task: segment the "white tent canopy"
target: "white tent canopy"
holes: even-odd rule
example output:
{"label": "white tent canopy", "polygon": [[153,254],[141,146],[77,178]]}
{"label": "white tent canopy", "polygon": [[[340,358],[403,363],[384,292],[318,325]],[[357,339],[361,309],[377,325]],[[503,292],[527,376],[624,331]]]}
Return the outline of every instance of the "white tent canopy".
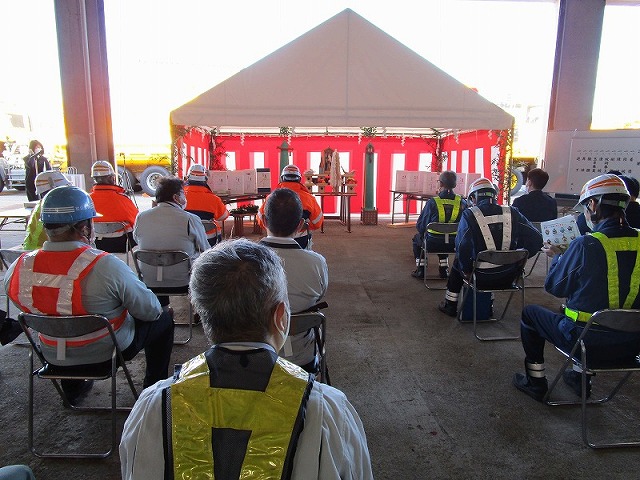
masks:
{"label": "white tent canopy", "polygon": [[276,127],[294,127],[297,133],[306,128],[319,128],[324,132],[341,132],[362,127],[412,131],[494,129],[508,129],[512,127],[513,117],[423,58],[351,10],[346,9],[298,38],[171,112],[171,122],[175,125],[205,126],[240,132],[246,127],[269,129]]}

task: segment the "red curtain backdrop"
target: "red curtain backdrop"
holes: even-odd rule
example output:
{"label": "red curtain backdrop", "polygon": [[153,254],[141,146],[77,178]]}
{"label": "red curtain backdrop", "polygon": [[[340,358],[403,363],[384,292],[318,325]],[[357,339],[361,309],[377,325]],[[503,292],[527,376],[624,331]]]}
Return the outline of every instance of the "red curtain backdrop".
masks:
{"label": "red curtain backdrop", "polygon": [[[437,172],[437,140],[429,138],[388,136],[371,138],[354,136],[293,136],[290,140],[290,162],[298,166],[302,172],[310,169],[318,173],[320,153],[327,148],[337,149],[342,160],[349,156],[349,170],[355,170],[357,196],[351,200],[351,213],[358,213],[363,204],[364,171],[365,153],[368,142],[373,144],[377,160],[376,205],[380,214],[390,214],[392,198],[391,192],[395,181],[394,156],[404,157],[404,166],[398,169],[413,171],[425,170],[426,165],[420,165],[420,154],[430,154],[432,159],[429,170]],[[221,144],[226,152],[235,154],[235,168],[239,170],[256,168],[254,161],[255,153],[262,152],[264,156],[264,168],[270,168],[272,188],[278,184],[280,171],[280,145],[288,139],[281,136],[239,135],[216,137],[217,146]],[[442,138],[442,149],[451,159],[451,152],[456,151],[458,159],[455,171],[462,172],[462,151],[468,151],[469,161],[468,172],[476,172],[476,151],[481,148],[483,161],[483,175],[489,176],[492,169],[491,150],[498,143],[498,135],[483,131],[474,131]],[[176,173],[182,179],[192,162],[208,166],[210,136],[194,130],[179,139],[177,144]],[[336,213],[337,206],[334,198],[325,198],[325,212]],[[311,159],[313,152],[318,152],[317,161]],[[416,212],[420,205],[415,205],[411,208]],[[444,162],[443,168],[449,166]]]}

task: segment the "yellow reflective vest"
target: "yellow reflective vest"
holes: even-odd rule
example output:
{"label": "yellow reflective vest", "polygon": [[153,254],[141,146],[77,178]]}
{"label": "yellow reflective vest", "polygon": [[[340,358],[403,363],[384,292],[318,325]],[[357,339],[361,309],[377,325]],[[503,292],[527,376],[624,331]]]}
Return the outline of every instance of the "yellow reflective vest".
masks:
{"label": "yellow reflective vest", "polygon": [[[461,211],[461,205],[462,197],[456,194],[454,199],[444,199],[438,196],[432,197],[436,205],[438,213],[438,223],[453,223],[457,222]],[[447,221],[444,205],[451,205],[452,209],[450,217]],[[438,232],[430,229],[427,233],[436,234],[442,234],[442,232]]]}
{"label": "yellow reflective vest", "polygon": [[194,478],[203,479],[226,478],[258,479],[273,478],[290,478],[297,441],[304,423],[304,409],[313,384],[313,377],[299,367],[278,357],[274,352],[264,349],[233,351],[217,345],[183,365],[175,383],[165,391],[164,411],[166,417],[165,426],[171,426],[165,435],[165,478]]}
{"label": "yellow reflective vest", "polygon": [[[610,238],[600,232],[594,232],[590,234],[601,243],[605,252],[607,263],[607,274],[609,305],[610,308],[632,308],[640,289],[640,231],[636,237],[622,237]],[[620,296],[617,253],[624,251],[637,251],[636,258],[631,278],[629,293],[624,301],[621,301]]]}

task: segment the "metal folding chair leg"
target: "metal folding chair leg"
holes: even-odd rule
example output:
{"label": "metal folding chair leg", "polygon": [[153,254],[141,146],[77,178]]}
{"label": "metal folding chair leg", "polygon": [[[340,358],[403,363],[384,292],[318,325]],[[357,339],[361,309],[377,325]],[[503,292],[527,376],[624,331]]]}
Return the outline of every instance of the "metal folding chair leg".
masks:
{"label": "metal folding chair leg", "polygon": [[184,340],[174,340],[174,344],[177,345],[182,345],[186,344],[192,339],[193,335],[193,308],[190,302],[188,302],[189,304],[189,323],[187,324],[180,323],[176,323],[175,326],[186,326],[188,325],[189,330],[188,337]]}

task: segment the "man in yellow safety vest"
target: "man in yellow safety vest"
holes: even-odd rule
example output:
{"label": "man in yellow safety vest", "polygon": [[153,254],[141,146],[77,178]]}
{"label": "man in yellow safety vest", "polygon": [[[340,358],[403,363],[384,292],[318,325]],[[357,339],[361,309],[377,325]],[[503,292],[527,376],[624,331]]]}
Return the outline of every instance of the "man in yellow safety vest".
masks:
{"label": "man in yellow safety vest", "polygon": [[[545,373],[543,352],[546,340],[568,352],[575,343],[592,313],[602,309],[640,308],[640,231],[630,227],[626,221],[625,209],[629,200],[629,194],[623,181],[614,174],[603,174],[589,181],[583,186],[579,201],[583,206],[586,220],[593,232],[573,240],[564,254],[556,247],[546,243],[542,250],[553,259],[545,284],[545,289],[554,296],[567,299],[564,313],[558,313],[536,305],[528,305],[522,312],[521,337],[525,355],[525,374],[516,373],[512,381],[517,388],[538,401],[542,400],[548,388]],[[616,332],[600,328],[589,331],[584,340],[592,360],[603,354],[610,360],[634,358],[640,350],[640,334]],[[567,369],[562,378],[579,397],[582,393],[580,373]],[[591,378],[586,385],[586,396],[591,392]]]}
{"label": "man in yellow safety vest", "polygon": [[356,411],[339,390],[315,381],[312,375],[277,355],[287,338],[290,320],[286,276],[279,256],[269,247],[244,239],[220,243],[205,252],[194,262],[190,284],[191,300],[202,321],[205,333],[213,346],[177,369],[173,378],[157,383],[143,392],[126,421],[120,446],[121,471],[123,480],[169,478],[222,478],[369,479],[373,478],[364,429]]}

